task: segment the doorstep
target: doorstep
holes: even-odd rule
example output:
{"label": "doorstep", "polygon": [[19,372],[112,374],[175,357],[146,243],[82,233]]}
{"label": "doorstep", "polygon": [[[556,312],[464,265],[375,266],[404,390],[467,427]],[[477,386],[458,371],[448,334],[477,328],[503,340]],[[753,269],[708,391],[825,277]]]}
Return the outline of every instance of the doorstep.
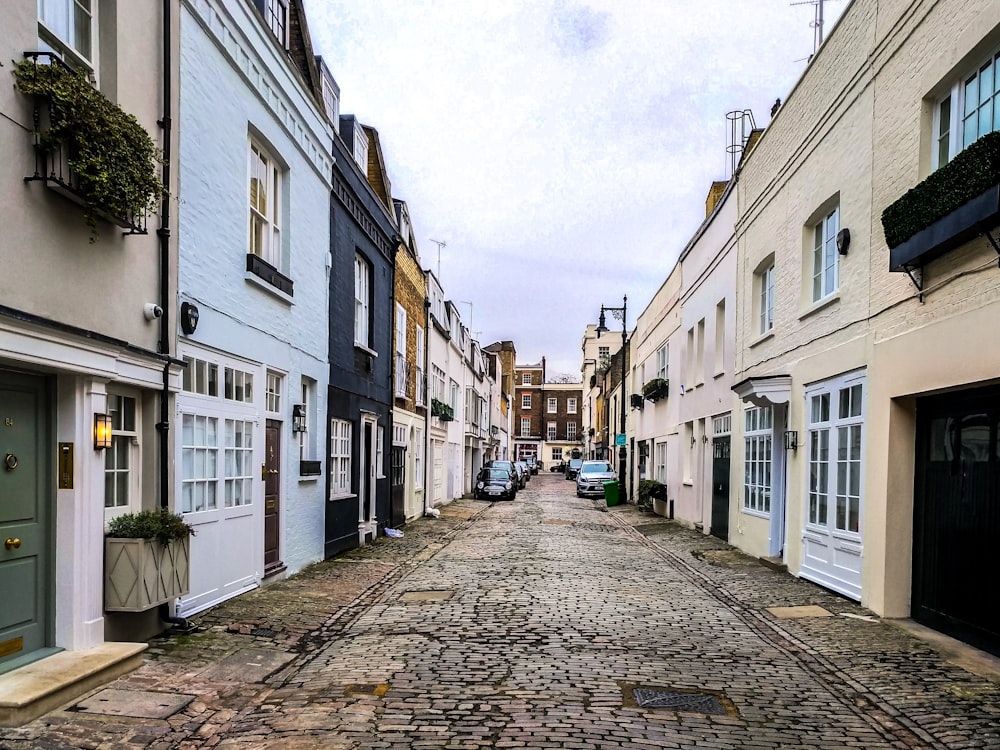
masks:
{"label": "doorstep", "polygon": [[77,697],[139,667],[142,663],[142,653],[148,646],[144,643],[125,643],[109,642],[90,649],[60,652],[7,673],[0,675],[0,727],[20,726]]}

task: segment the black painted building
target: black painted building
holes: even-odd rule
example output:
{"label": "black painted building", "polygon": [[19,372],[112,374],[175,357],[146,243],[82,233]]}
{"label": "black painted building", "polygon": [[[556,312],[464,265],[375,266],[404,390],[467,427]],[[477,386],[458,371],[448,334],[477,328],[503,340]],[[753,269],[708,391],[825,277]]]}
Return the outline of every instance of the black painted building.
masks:
{"label": "black painted building", "polygon": [[391,506],[387,459],[392,436],[392,353],[394,265],[397,232],[391,207],[392,201],[376,130],[362,126],[353,116],[339,117],[339,137],[335,135],[333,149],[335,160],[331,201],[331,255],[329,329],[330,380],[328,398],[328,480],[325,525],[325,556],[372,541],[387,525]]}

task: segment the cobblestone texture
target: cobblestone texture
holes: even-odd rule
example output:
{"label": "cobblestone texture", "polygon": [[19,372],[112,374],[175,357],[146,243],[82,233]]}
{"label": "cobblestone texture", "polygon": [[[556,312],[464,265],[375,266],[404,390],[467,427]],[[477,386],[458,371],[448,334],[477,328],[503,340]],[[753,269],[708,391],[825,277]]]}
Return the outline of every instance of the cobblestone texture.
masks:
{"label": "cobblestone texture", "polygon": [[[537,476],[513,503],[457,502],[443,509],[441,519],[422,519],[406,526],[404,539],[385,539],[214,608],[196,618],[197,632],[154,640],[143,667],[107,686],[120,690],[184,693],[196,698],[165,721],[104,716],[61,708],[21,728],[0,730],[0,746],[12,750],[71,748],[330,748],[698,748],[754,750],[785,748],[1000,748],[1000,681],[969,672],[949,662],[931,646],[837,595],[764,566],[718,541],[627,505],[602,513],[594,501],[575,499],[571,485],[556,476]],[[222,679],[214,665],[243,648],[289,653],[294,658],[258,683]],[[639,707],[631,691],[636,688],[717,695],[728,711],[718,714]],[[835,616],[778,620],[766,607],[820,605]],[[452,593],[447,597],[403,594],[430,591]]]}

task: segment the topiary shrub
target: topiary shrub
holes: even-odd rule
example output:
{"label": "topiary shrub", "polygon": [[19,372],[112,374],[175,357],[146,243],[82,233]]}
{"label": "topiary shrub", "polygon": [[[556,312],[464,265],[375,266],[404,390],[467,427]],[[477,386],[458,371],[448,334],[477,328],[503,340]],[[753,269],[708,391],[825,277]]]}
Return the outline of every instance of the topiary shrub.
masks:
{"label": "topiary shrub", "polygon": [[108,537],[142,539],[155,539],[164,544],[174,540],[184,539],[195,534],[193,527],[186,523],[182,517],[165,508],[157,510],[145,510],[135,513],[128,513],[112,518],[108,524]]}

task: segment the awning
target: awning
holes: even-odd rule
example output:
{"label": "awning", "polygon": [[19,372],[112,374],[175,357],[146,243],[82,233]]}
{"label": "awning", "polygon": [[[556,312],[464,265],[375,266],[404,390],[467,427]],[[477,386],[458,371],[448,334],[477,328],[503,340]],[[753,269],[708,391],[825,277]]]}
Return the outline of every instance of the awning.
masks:
{"label": "awning", "polygon": [[791,395],[791,375],[774,375],[747,378],[731,388],[743,401],[747,401],[761,407],[789,403]]}

